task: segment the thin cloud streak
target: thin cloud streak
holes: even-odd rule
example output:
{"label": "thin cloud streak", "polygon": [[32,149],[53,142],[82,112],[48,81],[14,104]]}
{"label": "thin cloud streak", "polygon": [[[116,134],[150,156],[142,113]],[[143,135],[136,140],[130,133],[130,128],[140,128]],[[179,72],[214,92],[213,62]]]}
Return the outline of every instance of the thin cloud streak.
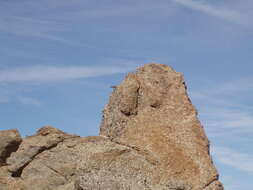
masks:
{"label": "thin cloud streak", "polygon": [[41,102],[39,100],[29,97],[19,97],[18,99],[21,104],[26,105],[41,106]]}
{"label": "thin cloud streak", "polygon": [[228,21],[234,22],[238,24],[246,24],[246,19],[243,18],[239,13],[235,11],[217,7],[215,7],[209,4],[205,3],[201,1],[193,0],[172,0],[175,2],[184,6],[195,10],[200,11],[210,16],[214,16]]}
{"label": "thin cloud streak", "polygon": [[224,164],[240,170],[246,172],[247,172],[253,175],[253,155],[251,155],[244,153],[238,152],[228,148],[224,147],[213,147],[213,149],[212,153],[216,159],[220,162]]}
{"label": "thin cloud streak", "polygon": [[213,127],[228,128],[232,128],[240,130],[248,130],[253,131],[253,115],[252,115],[248,112],[243,111],[239,110],[219,109],[215,108],[215,109],[204,110],[204,113],[201,115],[204,117],[208,120],[209,126]]}
{"label": "thin cloud streak", "polygon": [[[24,17],[16,17],[10,16],[12,17],[4,17],[0,19],[0,31],[15,35],[29,37],[29,38],[33,37],[34,38],[43,39],[60,43],[71,46],[85,47],[90,48],[96,48],[96,47],[89,44],[84,43],[80,43],[70,39],[67,39],[63,37],[59,37],[59,35],[52,34],[52,32],[59,32],[64,31],[62,24],[57,24],[57,22],[41,20],[37,19],[31,19]],[[54,30],[51,29],[53,28]]]}
{"label": "thin cloud streak", "polygon": [[198,90],[196,89],[189,93],[193,99],[193,103],[196,102],[196,105],[199,111],[199,117],[203,124],[206,130],[208,137],[216,144],[226,144],[230,142],[232,138],[234,142],[241,143],[241,147],[248,147],[252,142],[252,138],[250,138],[250,134],[252,134],[253,130],[253,106],[250,100],[250,94],[252,94],[252,77],[248,77],[226,82],[218,82],[212,85],[206,81],[206,83],[202,85],[202,89],[198,85]]}
{"label": "thin cloud streak", "polygon": [[69,67],[41,66],[30,66],[32,67],[22,68],[15,68],[13,69],[0,71],[0,82],[26,82],[24,81],[33,82],[43,82],[58,81],[78,79],[90,77],[94,77],[122,73],[124,73],[132,69],[129,67],[119,67],[113,66],[93,67],[89,67],[73,66]]}

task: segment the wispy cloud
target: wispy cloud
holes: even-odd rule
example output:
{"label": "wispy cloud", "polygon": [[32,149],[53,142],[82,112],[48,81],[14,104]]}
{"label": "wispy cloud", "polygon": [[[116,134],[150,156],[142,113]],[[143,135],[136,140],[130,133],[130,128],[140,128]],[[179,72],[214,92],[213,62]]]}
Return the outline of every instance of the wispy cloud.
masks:
{"label": "wispy cloud", "polygon": [[229,80],[225,82],[216,82],[208,83],[208,81],[205,82],[191,93],[189,94],[192,96],[193,102],[197,107],[199,111],[199,116],[205,128],[205,130],[212,143],[215,145],[224,146],[228,144],[238,144],[245,149],[250,148],[249,145],[253,143],[251,136],[253,129],[253,107],[251,99],[251,95],[253,91],[252,86],[253,81],[251,77],[246,78],[239,78],[235,80]]}
{"label": "wispy cloud", "polygon": [[20,103],[26,105],[41,106],[41,102],[38,100],[34,98],[28,97],[19,97],[18,99]]}
{"label": "wispy cloud", "polygon": [[87,67],[83,66],[64,66],[60,67],[50,66],[33,66],[29,67],[13,68],[8,70],[4,70],[0,71],[0,82],[18,82],[23,81],[38,82],[61,81],[66,80],[70,80],[83,78],[92,77],[122,73],[129,71],[131,68],[127,67],[107,66]]}
{"label": "wispy cloud", "polygon": [[[252,85],[253,79],[249,77],[247,78],[243,78],[218,84],[216,82],[214,86],[212,86],[209,84],[205,84],[203,88],[190,92],[193,102],[197,102],[197,106],[200,111],[200,118],[203,122],[206,127],[209,136],[218,137],[216,136],[222,135],[224,138],[233,135],[235,139],[239,138],[238,134],[245,134],[253,131],[253,106],[250,100],[251,99],[250,95],[253,91]],[[227,134],[227,130],[231,130],[229,134]]]}
{"label": "wispy cloud", "polygon": [[6,32],[10,34],[12,34],[29,37],[30,38],[34,38],[43,39],[56,42],[67,45],[74,46],[93,48],[94,48],[94,46],[82,42],[82,43],[76,41],[72,39],[67,39],[58,35],[54,34],[58,32],[67,31],[65,30],[67,29],[62,26],[63,24],[52,21],[36,19],[34,19],[23,17],[18,17],[10,16],[8,17],[4,17],[0,18],[0,31]]}
{"label": "wispy cloud", "polygon": [[[198,89],[190,89],[189,94],[192,97],[193,101],[199,102],[203,102],[204,104],[208,105],[208,108],[212,107],[212,110],[210,110],[209,113],[214,113],[218,111],[219,112],[217,108],[218,107],[222,108],[221,112],[229,112],[230,116],[231,114],[235,115],[232,113],[230,113],[231,109],[231,108],[243,111],[244,110],[253,111],[253,107],[250,103],[245,104],[245,100],[249,99],[253,91],[253,78],[251,77],[243,77],[245,78],[240,78],[238,79],[225,82],[218,81],[214,83],[215,82],[209,83],[207,82],[198,87]],[[224,108],[229,108],[225,111]],[[215,107],[216,107],[216,110],[213,110]]]}
{"label": "wispy cloud", "polygon": [[234,81],[231,81],[221,85],[216,91],[216,93],[221,93],[219,94],[226,93],[243,92],[247,92],[251,91],[252,93],[253,89],[253,77],[247,77],[239,79],[238,79]]}
{"label": "wispy cloud", "polygon": [[216,159],[220,162],[224,164],[240,170],[246,172],[247,172],[253,175],[253,155],[248,154],[235,151],[229,148],[223,147],[213,147],[213,149],[212,153]]}
{"label": "wispy cloud", "polygon": [[[220,82],[220,81],[214,84],[216,85],[206,83],[205,85],[209,87],[207,88],[203,88],[198,91],[192,91],[190,92],[193,97],[202,99],[211,98],[218,95],[218,96],[223,95],[238,93],[246,93],[253,92],[253,78],[251,77],[244,77],[246,78],[242,78],[227,82]],[[209,89],[211,88],[212,90]]]}
{"label": "wispy cloud", "polygon": [[189,8],[202,12],[210,16],[214,16],[222,19],[240,24],[245,24],[246,20],[244,19],[240,13],[236,12],[236,11],[214,6],[205,2],[197,0],[172,0],[175,2]]}
{"label": "wispy cloud", "polygon": [[253,132],[253,116],[251,112],[248,112],[244,110],[229,109],[229,108],[225,109],[224,107],[223,109],[217,108],[210,108],[206,110],[202,110],[203,112],[201,115],[202,119],[203,119],[208,131],[213,132],[217,137],[217,131],[222,131],[225,133],[222,133],[223,135],[227,133],[227,130],[231,130],[229,134],[230,136],[232,131],[239,133],[244,133]]}

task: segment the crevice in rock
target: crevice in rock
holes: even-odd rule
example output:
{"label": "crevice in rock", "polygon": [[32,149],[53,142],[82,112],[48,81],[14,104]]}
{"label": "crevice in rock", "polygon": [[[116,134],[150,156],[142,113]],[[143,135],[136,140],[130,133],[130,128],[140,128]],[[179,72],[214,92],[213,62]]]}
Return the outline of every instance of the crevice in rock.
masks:
{"label": "crevice in rock", "polygon": [[218,177],[216,177],[216,178],[212,180],[203,187],[203,190],[205,190],[206,189],[214,183],[218,181]]}
{"label": "crevice in rock", "polygon": [[67,176],[65,176],[55,169],[45,164],[45,166],[51,170],[55,173],[59,175],[65,179],[67,181],[69,180],[65,177]]}
{"label": "crevice in rock", "polygon": [[139,114],[138,113],[138,107],[140,95],[140,83],[137,79],[138,87],[136,91],[137,96],[135,106],[135,110],[136,114],[135,115]]}
{"label": "crevice in rock", "polygon": [[131,149],[137,153],[138,154],[144,157],[146,161],[152,165],[157,165],[158,161],[158,160],[153,157],[155,156],[153,156],[146,150],[142,150],[138,147],[136,146],[132,146],[121,142],[115,141],[111,139],[110,139],[112,142],[122,146],[124,146]]}
{"label": "crevice in rock", "polygon": [[128,117],[132,115],[134,115],[130,112],[126,112],[121,110],[121,113]]}
{"label": "crevice in rock", "polygon": [[23,169],[31,162],[29,162],[27,163],[21,167],[16,171],[11,174],[11,176],[17,178],[17,177],[21,177]]}
{"label": "crevice in rock", "polygon": [[138,105],[139,101],[138,103],[139,97],[139,91],[140,87],[138,84],[138,89],[137,87],[135,94],[136,92],[136,100],[133,107],[129,110],[125,111],[126,110],[121,110],[119,111],[127,117],[134,116],[136,116],[138,113]]}
{"label": "crevice in rock", "polygon": [[152,108],[158,108],[162,105],[159,103],[154,103],[150,105]]}
{"label": "crevice in rock", "polygon": [[0,162],[3,164],[1,165],[5,165],[7,158],[9,158],[12,153],[17,151],[22,141],[14,141],[10,143],[5,149],[6,149],[2,156],[0,158]]}
{"label": "crevice in rock", "polygon": [[26,167],[34,160],[36,156],[43,152],[47,150],[49,150],[56,147],[59,143],[63,142],[64,141],[62,138],[62,140],[56,143],[51,145],[52,146],[46,147],[45,146],[41,147],[40,148],[37,153],[32,156],[28,162],[27,162],[23,165],[17,170],[13,172],[12,172],[11,176],[14,177],[21,177],[23,171],[25,167]]}

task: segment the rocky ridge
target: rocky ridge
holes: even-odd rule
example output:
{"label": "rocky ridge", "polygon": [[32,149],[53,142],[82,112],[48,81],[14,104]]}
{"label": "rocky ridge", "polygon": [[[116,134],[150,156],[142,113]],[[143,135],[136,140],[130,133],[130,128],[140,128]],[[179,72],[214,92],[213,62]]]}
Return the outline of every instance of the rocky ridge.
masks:
{"label": "rocky ridge", "polygon": [[129,73],[120,85],[115,87],[104,110],[99,136],[83,137],[68,134],[49,126],[41,128],[35,135],[22,139],[17,130],[0,131],[0,190],[120,190],[224,190],[218,179],[218,173],[213,164],[209,151],[209,142],[197,117],[197,112],[187,95],[186,86],[182,75],[166,65],[160,64],[147,64],[133,73]]}

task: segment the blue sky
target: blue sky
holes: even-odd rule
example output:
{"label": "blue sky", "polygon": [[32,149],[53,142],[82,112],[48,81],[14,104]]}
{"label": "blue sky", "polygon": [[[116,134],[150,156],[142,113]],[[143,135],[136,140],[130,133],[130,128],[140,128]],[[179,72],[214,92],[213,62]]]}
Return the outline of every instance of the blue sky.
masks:
{"label": "blue sky", "polygon": [[30,135],[43,125],[51,125],[67,132],[78,134],[82,136],[98,135],[101,112],[111,92],[110,86],[117,84],[124,78],[125,74],[146,63],[153,62],[168,64],[178,71],[184,73],[190,96],[199,113],[199,117],[211,142],[212,155],[226,190],[253,190],[253,151],[251,147],[253,143],[253,104],[252,100],[253,86],[253,0],[247,0],[144,0],[110,0],[104,1],[92,0],[15,0],[9,1],[1,0],[0,8],[0,129],[18,128],[23,136]]}

